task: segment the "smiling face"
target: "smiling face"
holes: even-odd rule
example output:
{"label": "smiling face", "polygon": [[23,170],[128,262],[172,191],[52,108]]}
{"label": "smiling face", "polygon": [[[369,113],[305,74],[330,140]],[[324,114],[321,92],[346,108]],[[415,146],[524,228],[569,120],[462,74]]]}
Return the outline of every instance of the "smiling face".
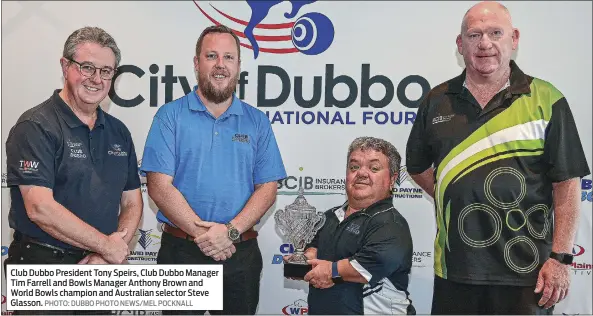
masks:
{"label": "smiling face", "polygon": [[73,58],[74,63],[64,58],[60,60],[65,81],[64,91],[71,105],[83,108],[96,106],[107,96],[111,86],[111,80],[102,79],[98,69],[92,76],[88,77],[81,73],[79,64],[91,64],[98,68],[110,67],[115,70],[116,59],[115,55],[111,49],[92,42],[86,42],[78,45]]}
{"label": "smiling face", "polygon": [[351,152],[348,162],[346,181],[346,189],[350,205],[358,205],[365,207],[390,196],[390,190],[393,186],[397,175],[391,175],[389,167],[388,157],[381,152],[370,149],[364,150],[359,149]]}
{"label": "smiling face", "polygon": [[497,3],[491,2],[485,2],[476,5],[469,10],[463,20],[461,34],[458,36],[456,41],[459,53],[463,56],[467,71],[471,75],[478,75],[483,77],[487,77],[504,72],[508,68],[513,51],[517,49],[519,37],[519,31],[512,27],[510,15],[505,7]]}
{"label": "smiling face", "polygon": [[240,66],[239,53],[236,42],[232,35],[224,33],[208,33],[203,39],[200,55],[194,58],[194,65],[198,75],[198,88],[204,97],[211,102],[218,104],[230,99],[237,86]]}

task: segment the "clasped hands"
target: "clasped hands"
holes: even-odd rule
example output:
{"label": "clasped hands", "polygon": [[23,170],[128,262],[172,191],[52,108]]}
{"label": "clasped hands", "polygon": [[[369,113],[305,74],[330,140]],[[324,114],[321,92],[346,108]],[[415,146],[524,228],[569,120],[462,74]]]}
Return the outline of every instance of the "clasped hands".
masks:
{"label": "clasped hands", "polygon": [[200,233],[193,240],[203,253],[217,261],[222,261],[228,259],[235,253],[236,249],[232,241],[228,235],[228,228],[223,224],[213,222],[201,221],[196,221],[195,225],[199,227]]}
{"label": "clasped hands", "polygon": [[[194,223],[198,228],[199,232],[193,240],[203,253],[217,261],[221,261],[229,258],[235,253],[236,249],[232,242],[228,236],[228,229],[224,224],[202,221],[198,221]],[[128,245],[123,239],[127,233],[127,228],[120,232],[115,232],[108,237],[105,247],[106,251],[99,253],[92,253],[83,258],[78,264],[107,264],[114,263],[116,264],[127,263],[126,259],[129,252]]]}
{"label": "clasped hands", "polygon": [[129,250],[127,242],[124,238],[128,232],[126,227],[121,231],[117,231],[109,235],[102,244],[100,248],[100,251],[92,253],[84,257],[78,264],[118,264],[127,263],[127,257],[129,253]]}

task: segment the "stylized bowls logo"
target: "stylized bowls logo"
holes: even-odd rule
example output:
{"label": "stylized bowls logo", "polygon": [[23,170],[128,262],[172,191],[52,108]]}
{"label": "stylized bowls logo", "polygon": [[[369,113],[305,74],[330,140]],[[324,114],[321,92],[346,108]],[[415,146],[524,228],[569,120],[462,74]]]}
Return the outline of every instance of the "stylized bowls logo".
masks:
{"label": "stylized bowls logo", "polygon": [[203,15],[216,25],[222,24],[230,27],[240,40],[240,45],[254,51],[254,58],[258,57],[260,52],[279,54],[284,54],[300,52],[307,55],[317,55],[327,50],[333,42],[335,32],[333,24],[328,17],[318,12],[310,12],[294,19],[301,8],[316,1],[290,1],[293,10],[284,14],[288,22],[271,24],[261,23],[268,15],[271,8],[285,1],[245,1],[251,9],[251,16],[248,21],[237,18],[218,9],[210,3],[206,6],[203,2],[193,1]]}
{"label": "stylized bowls logo", "polygon": [[585,251],[585,250],[582,246],[575,244],[574,245],[572,251],[572,253],[575,257],[578,256],[582,255]]}

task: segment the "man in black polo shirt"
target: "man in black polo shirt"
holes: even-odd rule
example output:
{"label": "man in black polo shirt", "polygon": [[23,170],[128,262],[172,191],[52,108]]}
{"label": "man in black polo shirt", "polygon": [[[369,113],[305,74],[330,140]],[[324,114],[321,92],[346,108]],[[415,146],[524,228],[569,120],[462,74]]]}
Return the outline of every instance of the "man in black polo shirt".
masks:
{"label": "man in black polo shirt", "polygon": [[346,184],[347,202],[343,205],[325,211],[326,221],[306,250],[305,254],[314,268],[303,278],[310,284],[308,298],[309,314],[415,314],[407,290],[412,262],[413,249],[411,236],[407,222],[393,206],[391,190],[398,175],[401,158],[395,147],[387,141],[371,137],[362,137],[354,140],[348,149]]}
{"label": "man in black polo shirt", "polygon": [[65,83],[62,90],[56,90],[51,97],[39,105],[25,112],[10,131],[6,144],[7,162],[7,183],[10,187],[11,201],[9,224],[15,231],[5,264],[123,263],[129,252],[128,245],[139,223],[143,207],[134,145],[129,131],[121,121],[106,113],[98,105],[107,95],[116,69],[121,59],[119,50],[113,38],[101,28],[86,27],[76,31],[69,36],[64,46],[63,56],[60,60]]}
{"label": "man in black polo shirt", "polygon": [[519,31],[512,27],[510,14],[504,6],[494,2],[483,2],[472,7],[463,18],[461,33],[457,38],[458,52],[463,55],[466,67],[462,74],[434,88],[421,104],[407,144],[407,169],[414,181],[435,199],[437,230],[435,245],[435,275],[432,314],[552,314],[554,304],[566,297],[570,280],[571,251],[579,217],[580,194],[580,178],[590,173],[567,100],[551,83],[524,74],[510,56],[518,45]]}

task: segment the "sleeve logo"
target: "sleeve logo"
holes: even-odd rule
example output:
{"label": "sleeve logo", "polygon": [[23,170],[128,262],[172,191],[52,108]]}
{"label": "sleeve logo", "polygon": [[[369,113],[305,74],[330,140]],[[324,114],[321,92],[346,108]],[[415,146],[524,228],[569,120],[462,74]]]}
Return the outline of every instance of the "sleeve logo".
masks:
{"label": "sleeve logo", "polygon": [[39,162],[35,161],[24,160],[20,160],[19,163],[19,170],[24,173],[34,173],[38,172]]}

